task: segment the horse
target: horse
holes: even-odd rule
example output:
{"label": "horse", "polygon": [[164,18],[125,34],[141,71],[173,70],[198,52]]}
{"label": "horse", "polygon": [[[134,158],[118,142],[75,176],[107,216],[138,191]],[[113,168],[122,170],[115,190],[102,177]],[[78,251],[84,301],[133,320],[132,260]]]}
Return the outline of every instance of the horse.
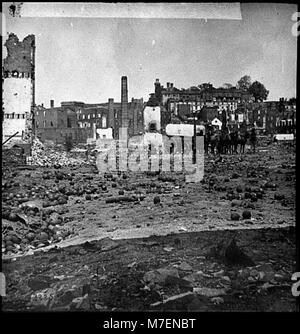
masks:
{"label": "horse", "polygon": [[223,140],[223,150],[224,154],[226,154],[230,153],[231,145],[231,141],[229,133],[224,133]]}
{"label": "horse", "polygon": [[238,143],[240,146],[240,154],[244,154],[245,152],[245,146],[249,137],[248,131],[244,133],[240,134],[238,139]]}
{"label": "horse", "polygon": [[226,136],[225,132],[222,131],[219,137],[219,139],[217,149],[219,154],[226,154],[227,149],[226,146]]}
{"label": "horse", "polygon": [[235,132],[231,132],[230,135],[230,149],[231,153],[239,153],[237,152],[238,142],[238,134],[235,130]]}

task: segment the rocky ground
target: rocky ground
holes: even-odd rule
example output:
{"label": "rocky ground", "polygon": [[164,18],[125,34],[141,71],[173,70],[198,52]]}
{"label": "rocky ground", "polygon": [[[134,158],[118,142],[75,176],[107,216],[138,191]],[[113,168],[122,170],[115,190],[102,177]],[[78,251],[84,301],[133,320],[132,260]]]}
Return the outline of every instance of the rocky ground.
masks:
{"label": "rocky ground", "polygon": [[296,305],[291,293],[291,276],[295,269],[295,147],[291,144],[269,144],[261,142],[258,152],[253,154],[205,157],[205,178],[200,184],[185,184],[183,175],[171,173],[143,173],[137,174],[125,173],[100,175],[93,165],[81,164],[65,166],[56,165],[52,167],[16,166],[3,166],[2,179],[2,245],[3,267],[7,282],[7,296],[3,298],[2,309],[8,311],[55,310],[85,310],[100,311],[129,310],[258,311],[295,311]]}

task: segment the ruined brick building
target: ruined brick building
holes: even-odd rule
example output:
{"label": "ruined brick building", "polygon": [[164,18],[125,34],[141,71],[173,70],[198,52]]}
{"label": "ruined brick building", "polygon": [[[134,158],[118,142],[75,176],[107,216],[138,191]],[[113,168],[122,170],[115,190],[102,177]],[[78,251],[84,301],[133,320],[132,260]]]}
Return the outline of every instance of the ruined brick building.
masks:
{"label": "ruined brick building", "polygon": [[141,133],[143,129],[143,114],[144,104],[143,99],[133,99],[128,103],[127,77],[123,76],[121,80],[121,103],[115,102],[111,97],[108,102],[91,104],[75,101],[62,102],[60,107],[54,107],[54,100],[50,101],[50,108],[35,105],[35,35],[26,36],[22,42],[18,38],[13,32],[6,41],[7,55],[3,62],[2,74],[3,88],[2,127],[2,142],[8,141],[11,146],[15,143],[22,144],[26,143],[30,144],[33,132],[43,141],[50,141],[61,144],[65,143],[67,138],[71,138],[74,143],[86,143],[88,138],[96,138],[98,131],[110,129],[111,136],[119,140],[121,127],[127,127],[129,136]]}
{"label": "ruined brick building", "polygon": [[48,141],[58,144],[64,144],[69,137],[74,144],[86,142],[87,138],[92,136],[92,129],[88,128],[80,128],[78,121],[77,114],[84,107],[84,103],[80,102],[62,102],[60,107],[55,107],[53,99],[50,102],[50,108],[44,108],[43,105],[35,107],[35,133],[43,142]]}
{"label": "ruined brick building", "polygon": [[2,114],[2,143],[15,134],[7,143],[11,145],[14,143],[22,144],[30,142],[32,132],[33,120],[33,110],[35,103],[35,35],[29,35],[20,42],[16,34],[10,33],[5,44],[7,51],[7,57],[3,60],[2,75],[2,87],[3,91]]}
{"label": "ruined brick building", "polygon": [[132,98],[131,102],[128,102],[127,77],[122,77],[121,82],[121,102],[114,102],[114,98],[109,98],[108,102],[91,104],[75,101],[61,102],[61,107],[54,107],[54,101],[50,100],[50,108],[46,108],[39,106],[35,108],[35,123],[36,133],[42,141],[51,141],[60,144],[64,144],[67,138],[71,138],[74,144],[87,142],[88,138],[98,139],[100,133],[100,138],[108,138],[112,137],[118,140],[120,136],[119,132],[121,127],[127,127],[129,136],[137,135],[143,131],[143,114],[144,104],[143,99],[136,99]]}

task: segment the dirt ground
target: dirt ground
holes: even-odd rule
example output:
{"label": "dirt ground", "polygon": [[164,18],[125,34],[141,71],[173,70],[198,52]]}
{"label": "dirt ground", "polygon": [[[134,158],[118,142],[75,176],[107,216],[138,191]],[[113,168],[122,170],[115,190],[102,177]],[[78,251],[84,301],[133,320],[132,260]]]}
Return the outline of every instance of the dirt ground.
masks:
{"label": "dirt ground", "polygon": [[125,311],[171,310],[190,311],[296,311],[296,302],[291,293],[291,276],[296,270],[295,209],[295,146],[291,144],[277,144],[261,145],[255,154],[219,156],[205,156],[205,178],[200,184],[185,184],[183,174],[163,173],[158,175],[154,173],[99,175],[93,166],[66,168],[12,168],[4,165],[2,183],[2,253],[3,257],[2,270],[6,277],[7,286],[2,305],[4,311]]}

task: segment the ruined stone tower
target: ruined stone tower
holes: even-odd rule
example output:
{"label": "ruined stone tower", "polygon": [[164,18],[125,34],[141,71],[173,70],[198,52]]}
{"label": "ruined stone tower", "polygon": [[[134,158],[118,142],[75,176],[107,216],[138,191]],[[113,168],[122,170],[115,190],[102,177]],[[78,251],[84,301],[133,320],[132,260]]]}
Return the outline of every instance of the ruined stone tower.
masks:
{"label": "ruined stone tower", "polygon": [[16,35],[11,33],[5,43],[7,50],[7,56],[3,62],[2,80],[3,80],[3,108],[2,112],[3,118],[3,123],[2,142],[4,142],[17,132],[19,133],[11,139],[8,143],[17,142],[29,142],[33,131],[33,108],[35,104],[35,35],[29,35],[20,42]]}

